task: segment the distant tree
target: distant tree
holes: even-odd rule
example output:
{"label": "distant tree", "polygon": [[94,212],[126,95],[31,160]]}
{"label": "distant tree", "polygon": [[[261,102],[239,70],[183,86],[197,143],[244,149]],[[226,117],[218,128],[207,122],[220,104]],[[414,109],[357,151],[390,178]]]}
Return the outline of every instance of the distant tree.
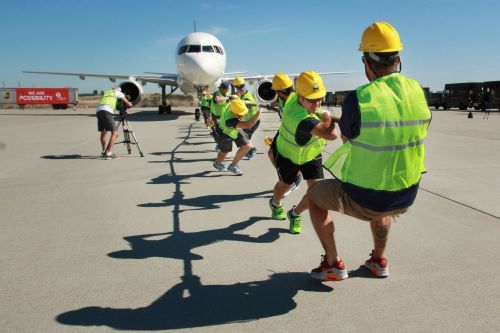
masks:
{"label": "distant tree", "polygon": [[102,90],[101,89],[100,95],[104,95],[104,91]]}
{"label": "distant tree", "polygon": [[93,96],[97,96],[98,94],[98,90],[93,90]]}

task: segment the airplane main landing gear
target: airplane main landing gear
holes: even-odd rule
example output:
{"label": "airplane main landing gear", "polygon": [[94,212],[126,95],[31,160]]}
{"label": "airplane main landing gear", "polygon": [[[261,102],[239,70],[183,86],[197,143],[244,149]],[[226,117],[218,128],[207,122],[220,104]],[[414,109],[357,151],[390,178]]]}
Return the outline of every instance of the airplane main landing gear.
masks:
{"label": "airplane main landing gear", "polygon": [[171,88],[171,92],[167,95],[165,89],[166,91],[166,85],[164,84],[160,84],[161,92],[161,104],[158,109],[159,114],[168,113],[166,114],[171,114],[172,112],[171,105],[167,105],[167,97],[171,95],[178,87]]}
{"label": "airplane main landing gear", "polygon": [[165,113],[170,114],[172,113],[171,106],[172,105],[159,105],[158,109],[159,113],[159,114],[163,114]]}

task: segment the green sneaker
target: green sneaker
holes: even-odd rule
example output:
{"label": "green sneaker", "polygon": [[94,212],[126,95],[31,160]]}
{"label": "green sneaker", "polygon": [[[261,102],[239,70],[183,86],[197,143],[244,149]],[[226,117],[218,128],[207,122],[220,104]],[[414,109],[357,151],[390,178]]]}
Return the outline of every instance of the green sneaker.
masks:
{"label": "green sneaker", "polygon": [[273,200],[272,197],[269,201],[269,205],[272,211],[272,218],[278,220],[286,220],[286,215],[285,215],[283,206],[275,206],[272,201]]}
{"label": "green sneaker", "polygon": [[302,218],[300,215],[296,216],[292,215],[292,211],[295,207],[295,205],[292,209],[287,212],[287,216],[290,222],[289,231],[293,234],[300,234],[301,232],[301,224]]}

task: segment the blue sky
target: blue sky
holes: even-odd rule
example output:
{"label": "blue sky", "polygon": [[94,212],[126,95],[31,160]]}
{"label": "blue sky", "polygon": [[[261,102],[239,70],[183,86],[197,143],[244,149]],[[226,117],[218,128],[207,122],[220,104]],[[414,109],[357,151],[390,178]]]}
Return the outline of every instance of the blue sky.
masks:
{"label": "blue sky", "polygon": [[[500,26],[498,20],[500,1],[490,0],[471,0],[369,1],[294,1],[213,1],[169,0],[73,1],[67,0],[25,1],[21,0],[11,1],[1,0],[2,16],[0,23],[2,39],[0,70],[0,84],[6,87],[31,86],[48,87],[65,86],[78,87],[81,93],[106,89],[113,85],[108,80],[88,78],[84,81],[72,77],[44,76],[20,73],[24,70],[125,74],[140,74],[146,71],[159,72],[175,72],[174,50],[179,40],[185,35],[193,31],[193,19],[197,18],[197,29],[215,34],[225,46],[228,56],[226,72],[246,70],[249,74],[297,73],[305,70],[326,71],[356,71],[352,74],[325,78],[327,89],[331,91],[352,89],[366,82],[358,48],[362,31],[374,21],[386,21],[398,28],[404,47],[402,54],[403,74],[416,79],[434,91],[443,89],[445,83],[500,80]],[[158,92],[157,86],[149,84],[145,87],[147,92]]]}

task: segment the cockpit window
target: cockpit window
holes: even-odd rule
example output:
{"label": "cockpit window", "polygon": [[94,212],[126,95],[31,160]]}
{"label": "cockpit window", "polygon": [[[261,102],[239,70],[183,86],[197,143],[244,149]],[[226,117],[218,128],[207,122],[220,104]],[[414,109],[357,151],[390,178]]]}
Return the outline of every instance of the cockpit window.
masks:
{"label": "cockpit window", "polygon": [[188,49],[188,45],[185,45],[181,46],[178,50],[178,55],[180,55],[186,53],[187,49]]}
{"label": "cockpit window", "polygon": [[204,52],[215,52],[213,48],[213,46],[209,45],[206,45],[202,46],[203,53]]}
{"label": "cockpit window", "polygon": [[216,52],[221,54],[223,55],[224,53],[221,47],[220,47],[216,45],[212,46],[215,48]]}
{"label": "cockpit window", "polygon": [[189,53],[197,53],[201,52],[201,45],[189,45],[189,47],[187,51]]}
{"label": "cockpit window", "polygon": [[198,45],[182,45],[178,50],[177,54],[180,55],[186,53],[199,53],[201,52],[212,53],[216,52],[222,55],[224,54],[224,52],[222,48],[216,45],[202,45],[204,46]]}

